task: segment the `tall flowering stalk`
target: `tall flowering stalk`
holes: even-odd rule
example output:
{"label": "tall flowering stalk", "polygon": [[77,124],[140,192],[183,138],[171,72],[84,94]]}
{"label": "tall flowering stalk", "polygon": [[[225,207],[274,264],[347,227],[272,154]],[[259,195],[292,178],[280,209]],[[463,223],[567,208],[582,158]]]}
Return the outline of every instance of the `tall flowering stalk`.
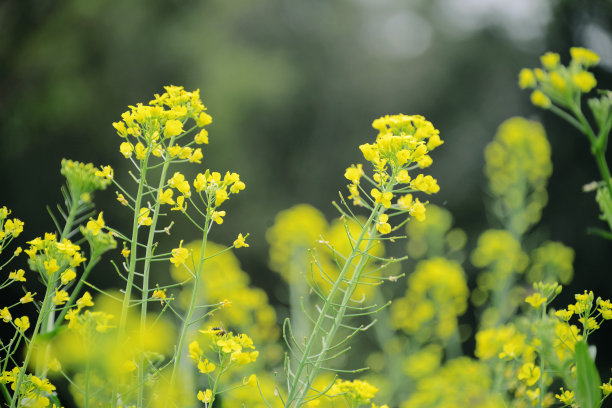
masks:
{"label": "tall flowering stalk", "polygon": [[[376,258],[371,251],[384,240],[394,238],[388,235],[404,224],[409,216],[423,220],[425,216],[425,204],[412,195],[416,192],[432,194],[440,190],[434,177],[419,174],[412,179],[409,172],[431,166],[432,160],[428,153],[442,143],[437,129],[421,116],[395,115],[379,118],[372,123],[379,132],[374,143],[360,145],[364,158],[374,167],[371,177],[363,169],[363,164],[353,165],[346,170],[345,176],[351,183],[348,187],[353,204],[370,211],[366,220],[357,216],[342,198],[343,207],[336,205],[343,216],[347,235],[351,245],[351,253],[343,254],[332,245],[327,243],[339,270],[338,275],[333,277],[314,256],[312,271],[329,284],[329,289],[320,285],[313,279],[312,289],[322,302],[317,307],[317,318],[311,317],[314,328],[303,344],[293,337],[290,322],[285,323],[285,338],[290,352],[286,366],[288,385],[287,394],[283,401],[285,407],[299,406],[329,390],[332,385],[314,395],[310,394],[315,378],[321,369],[331,369],[326,364],[349,349],[347,343],[355,334],[368,328],[363,326],[353,327],[347,325],[347,318],[372,314],[386,305],[367,304],[365,299],[356,299],[354,294],[366,277],[380,281],[388,279],[377,274],[381,269],[398,259]],[[360,226],[354,234],[348,225],[353,222]],[[381,267],[369,270],[368,265],[381,261]],[[339,337],[342,328],[349,329],[349,335]],[[394,217],[398,220],[393,227],[389,221]],[[292,364],[290,359],[295,359],[296,363]]]}
{"label": "tall flowering stalk", "polygon": [[[204,127],[213,121],[199,97],[199,91],[187,92],[182,87],[168,86],[165,93],[158,95],[148,105],[138,104],[122,115],[122,120],[113,124],[120,137],[126,140],[120,144],[120,152],[132,162],[137,170],[135,194],[131,194],[117,184],[121,191],[117,193],[118,200],[124,205],[130,207],[134,214],[131,237],[121,236],[130,246],[124,248],[126,285],[121,310],[118,336],[122,336],[126,329],[129,308],[132,304],[132,291],[136,288],[140,293],[140,330],[143,334],[148,329],[147,306],[150,301],[157,300],[166,301],[166,287],[152,287],[150,280],[151,262],[166,259],[176,266],[185,265],[192,278],[192,295],[184,316],[179,316],[182,322],[174,355],[171,360],[172,370],[170,384],[175,382],[181,365],[187,333],[195,322],[193,318],[202,269],[206,259],[203,255],[196,263],[189,263],[190,255],[188,250],[182,246],[182,241],[170,253],[156,254],[156,235],[169,232],[171,224],[164,228],[158,228],[158,222],[167,209],[181,213],[202,233],[201,254],[205,253],[209,233],[214,224],[221,224],[226,213],[219,207],[233,195],[244,189],[245,185],[237,173],[228,172],[223,176],[218,172],[204,171],[190,181],[179,171],[171,172],[171,166],[181,163],[201,163],[203,156],[201,149],[193,146],[208,143],[208,132]],[[138,389],[137,406],[142,406],[144,399],[144,384],[148,375],[156,374],[157,368],[147,374],[146,360],[142,357],[138,364]],[[235,247],[248,246],[240,234],[234,243]],[[139,236],[144,228],[148,228],[144,242],[140,242]]]}
{"label": "tall flowering stalk", "polygon": [[[589,94],[597,85],[596,77],[588,70],[599,64],[600,58],[594,51],[579,47],[570,48],[571,61],[567,66],[563,65],[559,54],[552,52],[548,52],[540,57],[542,68],[529,69],[525,68],[519,72],[519,86],[523,89],[532,88],[531,101],[534,105],[549,110],[564,119],[587,137],[593,155],[602,180],[589,188],[597,190],[597,200],[602,213],[602,217],[612,231],[612,176],[606,158],[606,154],[610,132],[612,128],[612,92],[608,90],[598,90],[600,96],[588,99],[588,107],[595,121],[594,125],[588,120],[583,110],[583,95]],[[597,229],[591,231],[612,240],[612,232]]]}

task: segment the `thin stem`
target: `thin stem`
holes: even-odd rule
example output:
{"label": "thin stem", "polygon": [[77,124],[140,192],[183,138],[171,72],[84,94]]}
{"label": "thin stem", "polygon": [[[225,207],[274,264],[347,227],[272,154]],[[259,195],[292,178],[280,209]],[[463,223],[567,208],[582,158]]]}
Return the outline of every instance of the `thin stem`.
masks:
{"label": "thin stem", "polygon": [[141,164],[141,172],[134,209],[134,215],[130,251],[130,258],[128,274],[128,279],[126,285],[119,326],[119,335],[123,334],[125,327],[127,317],[127,313],[130,301],[134,278],[134,273],[136,268],[138,243],[138,231],[140,222],[140,210],[146,176],[146,164],[148,157],[148,155]]}
{"label": "thin stem", "polygon": [[54,290],[55,273],[47,286],[41,311],[37,320],[30,343],[25,356],[19,375],[17,382],[15,384],[15,391],[11,403],[11,408],[15,408],[17,405],[21,385],[25,376],[25,373],[32,355],[35,343],[42,323],[47,317],[52,307],[51,305],[51,301]]}
{"label": "thin stem", "polygon": [[[302,398],[308,391],[314,377],[318,371],[322,358],[325,354],[325,350],[322,350],[316,365],[311,371],[306,383],[300,388],[300,380],[303,372],[307,365],[307,361],[311,356],[311,351],[322,330],[323,323],[326,318],[328,311],[353,263],[353,260],[358,256],[362,255],[354,274],[353,278],[357,277],[360,273],[359,267],[364,267],[363,261],[367,256],[367,252],[373,241],[368,240],[367,249],[362,253],[359,247],[363,240],[380,208],[380,203],[378,203],[363,226],[359,235],[354,244],[352,252],[348,257],[325,302],[320,312],[312,332],[304,349],[303,354],[290,386],[289,391],[285,405],[287,408],[291,406],[295,400]],[[334,322],[334,326],[326,338],[331,342],[339,324],[338,317]],[[345,300],[348,301],[353,291],[347,290],[345,294]],[[343,310],[337,317],[342,313],[343,318]]]}
{"label": "thin stem", "polygon": [[[200,279],[203,266],[205,259],[205,252],[207,244],[207,239],[211,226],[210,211],[207,211],[204,230],[200,252],[200,258],[198,263],[198,267],[195,273],[192,294],[190,304],[185,318],[182,327],[176,352],[171,380],[171,384],[175,382],[180,365],[184,344],[189,327],[192,323],[192,318],[195,308],[199,290]],[[209,204],[206,208],[210,208]]]}

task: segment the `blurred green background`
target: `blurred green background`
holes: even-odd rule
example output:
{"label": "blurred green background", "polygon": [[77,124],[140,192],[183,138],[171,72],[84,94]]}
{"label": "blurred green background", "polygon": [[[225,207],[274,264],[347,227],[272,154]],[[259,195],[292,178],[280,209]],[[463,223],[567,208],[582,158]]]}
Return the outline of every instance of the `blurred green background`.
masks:
{"label": "blurred green background", "polygon": [[[238,171],[248,188],[229,203],[227,221],[213,232],[213,241],[230,243],[239,232],[251,232],[250,247],[236,253],[256,284],[265,288],[275,303],[283,303],[283,288],[268,267],[265,233],[279,211],[297,203],[311,203],[331,217],[337,215],[330,203],[345,186],[344,169],[361,158],[358,146],[374,137],[371,120],[387,113],[422,114],[439,128],[446,145],[434,152],[431,173],[437,178],[442,190],[430,200],[449,209],[456,217],[456,225],[467,230],[472,248],[479,233],[489,226],[483,152],[501,122],[515,114],[543,121],[552,145],[554,173],[549,185],[550,201],[535,237],[562,241],[576,250],[576,279],[564,295],[595,288],[597,297],[612,298],[612,244],[586,233],[587,226],[601,226],[593,194],[583,193],[581,186],[599,177],[585,139],[559,119],[530,105],[528,92],[520,91],[516,83],[519,68],[538,66],[538,56],[548,50],[559,52],[567,63],[569,46],[585,46],[600,54],[603,62],[594,71],[601,88],[612,88],[612,1],[524,0],[348,0],[327,1],[305,0],[134,0],[118,2],[103,0],[6,0],[0,3],[0,204],[13,209],[13,214],[26,222],[25,239],[31,239],[53,228],[44,206],[60,202],[60,160],[64,157],[100,165],[112,165],[120,182],[129,183],[128,163],[119,152],[120,140],[111,125],[130,104],[147,102],[167,84],[182,85],[189,91],[198,88],[214,120],[202,168]],[[105,212],[106,222],[127,231],[130,214],[115,201],[113,189],[97,195],[97,207]],[[196,231],[179,222],[167,244],[174,247],[179,239],[197,239]],[[600,346],[600,361],[610,366],[612,351]],[[97,283],[110,285],[111,270],[98,272]],[[603,345],[611,332],[604,328],[593,339]]]}

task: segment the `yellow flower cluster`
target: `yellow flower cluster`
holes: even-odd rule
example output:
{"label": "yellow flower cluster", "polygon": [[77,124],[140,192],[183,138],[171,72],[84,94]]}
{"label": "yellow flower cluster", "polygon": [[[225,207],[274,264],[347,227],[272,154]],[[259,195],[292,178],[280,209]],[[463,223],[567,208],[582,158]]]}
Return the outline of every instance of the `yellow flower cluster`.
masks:
{"label": "yellow flower cluster", "polygon": [[[550,383],[548,375],[543,372],[537,360],[539,354],[542,350],[542,341],[523,332],[524,328],[522,325],[509,324],[504,326],[480,330],[476,336],[476,348],[475,353],[478,358],[487,363],[492,367],[503,368],[509,392],[513,390],[515,406],[521,406],[526,403],[530,405],[535,402],[539,401],[540,395],[539,380],[543,375],[547,385]],[[543,396],[547,400],[552,400],[552,394],[547,393]],[[500,364],[502,359],[504,364]]]}
{"label": "yellow flower cluster", "polygon": [[[425,205],[411,194],[419,191],[428,194],[438,193],[439,189],[437,182],[433,177],[420,174],[413,179],[409,174],[410,169],[429,167],[433,162],[428,153],[443,143],[440,138],[438,130],[422,116],[398,114],[400,115],[388,115],[374,120],[372,126],[379,131],[375,143],[361,145],[360,149],[365,159],[373,165],[374,171],[372,178],[365,174],[362,164],[352,165],[346,169],[345,176],[351,183],[348,187],[353,204],[368,207],[380,205],[386,209],[392,209],[404,212],[421,221],[425,220]],[[388,234],[392,230],[387,217],[379,218],[377,228],[381,234]],[[361,184],[362,177],[375,187],[368,193]],[[396,203],[392,203],[397,196]]]}
{"label": "yellow flower cluster", "polygon": [[573,272],[574,250],[558,242],[547,241],[531,253],[531,264],[527,272],[527,278],[529,282],[536,282],[541,281],[550,282],[554,282],[558,281],[563,284],[569,283],[573,276]]}
{"label": "yellow flower cluster", "polygon": [[463,269],[458,263],[442,258],[433,258],[417,263],[414,272],[408,277],[408,288],[404,297],[399,298],[392,304],[391,317],[393,326],[403,330],[421,342],[436,338],[446,339],[453,335],[457,326],[457,318],[466,311],[469,293]]}
{"label": "yellow flower cluster", "polygon": [[[256,361],[259,355],[259,351],[255,350],[252,339],[245,334],[234,335],[232,332],[227,332],[220,327],[211,327],[205,330],[200,330],[201,333],[207,335],[205,340],[208,345],[207,349],[212,351],[216,360],[216,364],[203,356],[205,354],[197,340],[192,341],[189,345],[189,356],[196,364],[199,372],[205,374],[209,379],[208,383],[214,382],[213,389],[200,390],[197,394],[197,399],[207,404],[212,402],[216,399],[215,391],[222,375],[226,373],[231,368],[237,366],[243,366]],[[242,384],[234,388],[238,388],[245,385],[256,385],[256,375],[252,375],[248,380],[244,379]]]}
{"label": "yellow flower cluster", "polygon": [[66,286],[76,275],[73,270],[87,259],[80,253],[80,246],[72,243],[69,239],[64,239],[60,242],[58,242],[55,234],[50,233],[46,233],[42,239],[39,237],[27,242],[31,246],[24,251],[30,257],[30,269],[40,272],[44,276],[50,277],[57,273],[59,274],[62,284]]}
{"label": "yellow flower cluster", "polygon": [[559,54],[551,52],[546,53],[540,59],[543,68],[522,69],[519,74],[519,85],[522,89],[529,88],[535,89],[531,95],[532,103],[545,109],[550,108],[553,103],[565,107],[571,106],[574,99],[582,93],[589,93],[597,84],[595,77],[587,69],[597,65],[600,59],[598,55],[592,51],[581,47],[570,48],[571,60],[568,66],[561,65]]}
{"label": "yellow flower cluster", "polygon": [[113,171],[110,166],[106,166],[101,170],[95,167],[90,163],[83,163],[66,159],[62,159],[60,172],[67,179],[68,187],[72,197],[76,197],[85,202],[90,202],[92,193],[97,190],[104,190],[110,184],[113,177]]}
{"label": "yellow flower cluster", "polygon": [[[504,277],[511,273],[516,271],[521,272],[525,270],[529,262],[529,257],[522,251],[520,243],[514,238],[510,232],[503,230],[487,230],[479,237],[476,249],[472,252],[471,259],[472,263],[477,267],[481,268],[488,267],[494,269],[496,274],[499,273],[500,277]],[[492,289],[494,282],[490,280],[484,280],[478,285],[488,289]]]}
{"label": "yellow flower cluster", "polygon": [[400,405],[401,408],[459,408],[463,407],[482,408],[501,408],[507,406],[500,393],[493,389],[491,372],[485,364],[465,357],[461,357],[449,361],[431,375],[422,377],[418,382],[415,389],[407,400]]}
{"label": "yellow flower cluster", "polygon": [[[15,391],[19,393],[22,404],[19,406],[37,408],[61,408],[51,401],[53,401],[53,395],[56,388],[47,378],[42,379],[32,374],[26,374],[21,384],[20,390]],[[9,371],[4,371],[0,376],[0,384],[11,384],[11,387],[14,391],[20,374],[20,368],[16,367]]]}
{"label": "yellow flower cluster", "polygon": [[338,397],[340,396],[345,400],[348,407],[358,407],[364,404],[368,404],[378,391],[379,389],[365,381],[359,380],[347,381],[338,379],[326,394],[332,397]]}
{"label": "yellow flower cluster", "polygon": [[274,224],[266,231],[266,238],[270,248],[269,255],[271,268],[278,273],[289,283],[296,283],[300,276],[306,272],[310,259],[308,251],[316,246],[322,235],[328,228],[328,223],[324,215],[317,209],[307,204],[298,204],[277,214]]}
{"label": "yellow flower cluster", "polygon": [[489,188],[498,201],[494,209],[498,218],[506,223],[508,229],[520,234],[539,221],[542,210],[547,202],[547,196],[546,187],[548,179],[552,173],[551,150],[542,125],[537,122],[527,120],[519,117],[514,117],[501,124],[492,142],[488,144],[485,150],[485,172],[489,181]]}
{"label": "yellow flower cluster", "polygon": [[[130,110],[122,113],[122,121],[112,123],[118,135],[126,140],[120,146],[120,152],[127,158],[134,156],[137,160],[142,161],[146,159],[152,154],[153,156],[200,163],[203,156],[201,149],[189,147],[193,144],[208,144],[208,133],[203,127],[211,123],[213,118],[205,112],[206,108],[200,99],[199,90],[192,92],[185,91],[183,87],[171,86],[165,86],[165,92],[161,95],[156,94],[154,100],[150,101],[148,105],[138,104],[134,106],[129,106]],[[202,128],[193,138],[191,142],[184,146],[175,145],[174,143],[197,128]],[[194,121],[195,125],[188,129],[183,129],[190,118]]]}
{"label": "yellow flower cluster", "polygon": [[4,206],[0,208],[0,254],[10,240],[19,236],[23,230],[24,223],[20,220],[16,218],[7,218],[11,214],[11,210],[9,210]]}
{"label": "yellow flower cluster", "polygon": [[[244,365],[256,361],[260,351],[255,350],[252,339],[247,335],[243,333],[235,335],[231,332],[227,332],[221,329],[213,327],[206,330],[202,330],[199,332],[209,335],[212,348],[222,356],[223,364],[224,358],[229,356],[230,364],[235,363],[239,365]],[[214,367],[209,365],[208,367],[201,367],[198,361],[198,369],[203,368],[206,370],[214,371]],[[224,364],[226,368],[230,365]],[[198,357],[201,359],[201,355]]]}
{"label": "yellow flower cluster", "polygon": [[[578,317],[578,320],[581,324],[583,328],[582,334],[586,337],[595,330],[599,329],[604,320],[608,320],[612,319],[612,301],[599,298],[595,299],[592,291],[584,291],[584,293],[575,295],[576,303],[568,305],[566,309],[561,309],[555,312],[556,316],[563,322],[568,322],[574,315]],[[595,300],[595,305],[593,304]]]}

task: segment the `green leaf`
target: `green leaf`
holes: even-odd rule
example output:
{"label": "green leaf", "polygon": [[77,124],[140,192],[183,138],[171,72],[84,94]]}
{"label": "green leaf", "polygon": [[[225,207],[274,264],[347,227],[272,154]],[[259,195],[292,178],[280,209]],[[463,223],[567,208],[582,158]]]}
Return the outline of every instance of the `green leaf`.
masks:
{"label": "green leaf", "polygon": [[576,401],[581,408],[599,408],[601,405],[601,380],[594,362],[589,354],[587,342],[583,340],[576,343],[575,348],[575,353],[577,376],[575,391]]}

